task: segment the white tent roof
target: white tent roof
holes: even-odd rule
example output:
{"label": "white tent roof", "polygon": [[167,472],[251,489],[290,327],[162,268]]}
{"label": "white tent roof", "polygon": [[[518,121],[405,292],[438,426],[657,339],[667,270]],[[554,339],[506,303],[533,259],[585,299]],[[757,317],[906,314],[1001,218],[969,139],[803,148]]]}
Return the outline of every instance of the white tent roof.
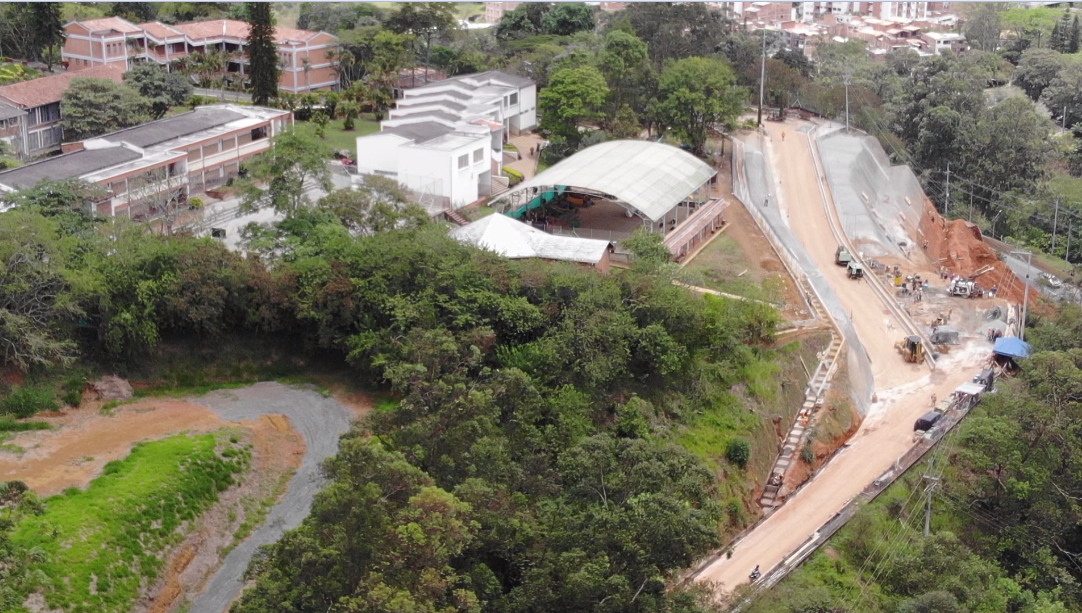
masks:
{"label": "white tent roof", "polygon": [[496,213],[469,224],[451,230],[450,236],[462,242],[475,245],[511,259],[538,258],[596,264],[600,262],[609,246],[607,241],[602,240],[552,235],[506,216]]}
{"label": "white tent roof", "polygon": [[712,167],[690,154],[676,147],[648,141],[620,140],[601,143],[574,154],[529,180],[502,194],[499,199],[535,187],[570,186],[590,189],[612,195],[634,208],[644,216],[656,222],[694,191],[707,182],[716,172]]}

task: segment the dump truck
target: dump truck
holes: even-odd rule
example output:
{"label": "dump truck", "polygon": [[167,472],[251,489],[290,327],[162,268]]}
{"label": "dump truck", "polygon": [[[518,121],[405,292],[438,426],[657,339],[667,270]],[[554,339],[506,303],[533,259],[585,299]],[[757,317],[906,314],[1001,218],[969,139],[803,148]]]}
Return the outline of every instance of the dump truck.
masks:
{"label": "dump truck", "polygon": [[836,264],[840,266],[847,266],[853,259],[852,254],[843,246],[839,246],[836,252]]}
{"label": "dump truck", "polygon": [[907,362],[918,363],[924,359],[924,346],[918,336],[909,336],[904,339],[896,343],[896,347]]}
{"label": "dump truck", "polygon": [[864,277],[864,270],[863,265],[859,263],[854,261],[850,261],[847,266],[847,270],[848,278],[852,279],[856,278],[858,279]]}

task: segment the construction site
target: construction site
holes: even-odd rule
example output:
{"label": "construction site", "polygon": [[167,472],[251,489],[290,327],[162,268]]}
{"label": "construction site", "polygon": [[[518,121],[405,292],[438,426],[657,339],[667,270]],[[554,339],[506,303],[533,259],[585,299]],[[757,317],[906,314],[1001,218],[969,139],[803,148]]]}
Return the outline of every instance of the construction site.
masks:
{"label": "construction site", "polygon": [[[862,503],[872,499],[919,460],[993,388],[997,377],[1008,375],[1027,351],[1000,349],[1002,340],[1011,340],[1022,346],[1023,303],[1035,304],[1039,293],[1020,280],[975,226],[962,220],[947,221],[938,213],[908,166],[893,166],[877,140],[826,121],[791,118],[736,135],[732,149],[733,193],[773,248],[813,313],[813,325],[828,325],[833,336],[806,388],[803,404],[786,434],[779,432],[778,457],[757,491],[762,518],[690,573],[687,580],[711,584],[720,600],[731,603],[734,590],[744,599],[749,581],[762,590],[776,584],[840,529]],[[813,452],[819,419],[837,402],[852,404],[860,423],[823,454]]]}

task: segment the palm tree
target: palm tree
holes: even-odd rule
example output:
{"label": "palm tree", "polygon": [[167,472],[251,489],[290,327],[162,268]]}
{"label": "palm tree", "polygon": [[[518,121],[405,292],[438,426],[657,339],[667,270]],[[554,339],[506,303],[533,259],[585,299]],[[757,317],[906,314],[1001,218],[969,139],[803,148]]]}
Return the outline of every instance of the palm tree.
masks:
{"label": "palm tree", "polygon": [[344,131],[352,131],[355,125],[354,121],[359,113],[360,107],[355,101],[346,101],[337,105],[337,115],[344,119]]}
{"label": "palm tree", "polygon": [[310,60],[307,56],[301,60],[301,61],[305,79],[305,89],[307,92],[310,88],[309,73],[312,68]]}
{"label": "palm tree", "polygon": [[338,75],[342,89],[347,89],[351,86],[352,76],[352,68],[355,64],[356,60],[353,54],[347,49],[343,49],[338,55],[338,61],[335,65],[335,69]]}

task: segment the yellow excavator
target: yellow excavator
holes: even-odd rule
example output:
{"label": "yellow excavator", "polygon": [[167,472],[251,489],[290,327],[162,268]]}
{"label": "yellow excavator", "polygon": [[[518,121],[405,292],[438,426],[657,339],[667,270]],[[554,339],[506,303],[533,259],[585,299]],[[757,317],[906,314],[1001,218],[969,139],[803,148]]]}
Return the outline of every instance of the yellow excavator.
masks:
{"label": "yellow excavator", "polygon": [[895,344],[896,347],[907,362],[920,363],[924,358],[924,346],[918,336],[909,336]]}

